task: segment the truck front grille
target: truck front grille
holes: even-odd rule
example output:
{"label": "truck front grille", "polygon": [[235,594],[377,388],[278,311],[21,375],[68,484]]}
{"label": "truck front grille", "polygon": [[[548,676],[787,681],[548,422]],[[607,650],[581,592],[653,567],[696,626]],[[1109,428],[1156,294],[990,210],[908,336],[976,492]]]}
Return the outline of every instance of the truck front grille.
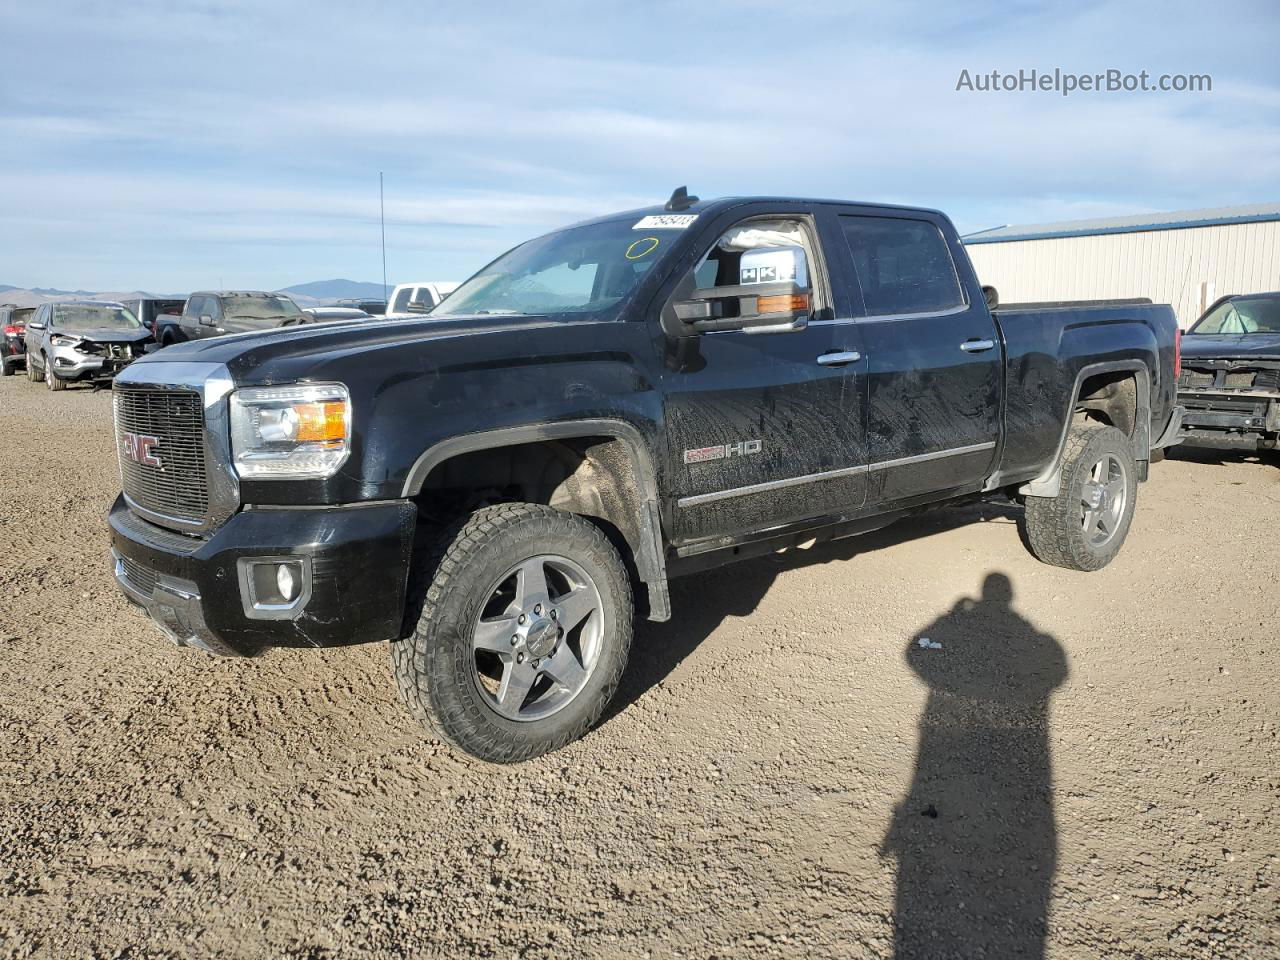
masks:
{"label": "truck front grille", "polygon": [[1184,369],[1178,381],[1179,387],[1185,389],[1268,390],[1280,390],[1280,369],[1242,370],[1227,370],[1223,369],[1214,371],[1189,369]]}
{"label": "truck front grille", "polygon": [[114,393],[117,449],[125,494],[136,505],[159,516],[194,525],[203,524],[209,512],[209,487],[206,468],[204,410],[201,395],[194,390],[136,387],[117,384]]}
{"label": "truck front grille", "polygon": [[1211,372],[1204,372],[1188,369],[1184,369],[1179,379],[1179,386],[1185,388],[1204,388],[1213,387],[1215,380],[1215,374]]}

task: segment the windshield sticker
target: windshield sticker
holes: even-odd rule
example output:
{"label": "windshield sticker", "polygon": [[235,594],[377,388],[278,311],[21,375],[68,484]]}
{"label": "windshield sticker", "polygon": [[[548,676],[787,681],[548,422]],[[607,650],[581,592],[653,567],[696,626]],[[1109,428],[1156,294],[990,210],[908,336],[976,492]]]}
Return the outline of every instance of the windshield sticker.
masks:
{"label": "windshield sticker", "polygon": [[634,225],[632,229],[685,229],[697,220],[698,215],[653,215],[644,217]]}
{"label": "windshield sticker", "polygon": [[646,237],[634,241],[627,248],[625,252],[626,259],[631,260],[638,260],[643,258],[653,252],[660,245],[660,240],[656,237]]}

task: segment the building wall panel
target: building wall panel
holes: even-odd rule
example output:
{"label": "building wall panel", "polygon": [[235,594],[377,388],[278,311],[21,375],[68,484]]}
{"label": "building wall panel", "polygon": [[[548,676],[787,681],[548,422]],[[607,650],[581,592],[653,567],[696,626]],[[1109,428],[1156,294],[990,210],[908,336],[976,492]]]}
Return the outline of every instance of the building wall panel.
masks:
{"label": "building wall panel", "polygon": [[981,282],[996,286],[1003,302],[1145,297],[1172,304],[1184,329],[1199,316],[1205,303],[1227,294],[1280,290],[1280,221],[1261,222],[1166,230],[972,244],[967,248]]}

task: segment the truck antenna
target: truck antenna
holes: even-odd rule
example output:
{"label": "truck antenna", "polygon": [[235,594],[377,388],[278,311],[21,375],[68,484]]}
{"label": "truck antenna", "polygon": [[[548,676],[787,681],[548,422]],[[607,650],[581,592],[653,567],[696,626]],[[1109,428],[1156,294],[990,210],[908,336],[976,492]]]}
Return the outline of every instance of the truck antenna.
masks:
{"label": "truck antenna", "polygon": [[675,189],[666,203],[664,208],[668,211],[679,211],[687,209],[700,199],[696,196],[690,196],[687,192],[687,186],[680,186]]}
{"label": "truck antenna", "polygon": [[379,171],[379,178],[381,239],[382,259],[383,288],[384,300],[386,300],[387,296],[386,263],[385,228],[385,210],[383,180],[383,172]]}

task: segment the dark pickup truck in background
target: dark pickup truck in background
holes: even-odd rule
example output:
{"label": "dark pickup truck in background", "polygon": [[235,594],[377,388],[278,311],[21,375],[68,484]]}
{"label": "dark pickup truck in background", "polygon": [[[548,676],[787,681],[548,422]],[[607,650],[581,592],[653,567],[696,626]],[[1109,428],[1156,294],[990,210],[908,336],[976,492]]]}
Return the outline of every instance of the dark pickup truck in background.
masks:
{"label": "dark pickup truck in background", "polygon": [[1183,340],[1183,368],[1179,382],[1179,402],[1187,409],[1181,441],[1192,446],[1249,451],[1280,449],[1280,292],[1222,297],[1189,329]]}
{"label": "dark pickup truck in background", "polygon": [[178,315],[164,315],[157,318],[154,332],[161,346],[237,333],[266,330],[310,321],[293,300],[286,295],[261,291],[201,291],[190,294]]}
{"label": "dark pickup truck in background", "polygon": [[768,552],[870,531],[926,507],[1000,494],[1025,503],[1025,539],[1044,562],[1092,571],[1110,562],[1126,536],[1152,453],[1178,433],[1176,322],[1168,305],[1126,304],[991,310],[951,222],[938,211],[840,202],[760,198],[699,202],[679,191],[663,206],[593,220],[526,242],[482,269],[425,319],[314,326],[176,346],[132,365],[115,384],[116,433],[124,491],[109,514],[118,583],[175,641],[223,654],[253,655],[275,645],[324,646],[388,640],[400,692],[415,715],[454,745],[490,761],[519,761],[581,737],[611,698],[627,661],[634,613],[669,620],[668,578]]}

